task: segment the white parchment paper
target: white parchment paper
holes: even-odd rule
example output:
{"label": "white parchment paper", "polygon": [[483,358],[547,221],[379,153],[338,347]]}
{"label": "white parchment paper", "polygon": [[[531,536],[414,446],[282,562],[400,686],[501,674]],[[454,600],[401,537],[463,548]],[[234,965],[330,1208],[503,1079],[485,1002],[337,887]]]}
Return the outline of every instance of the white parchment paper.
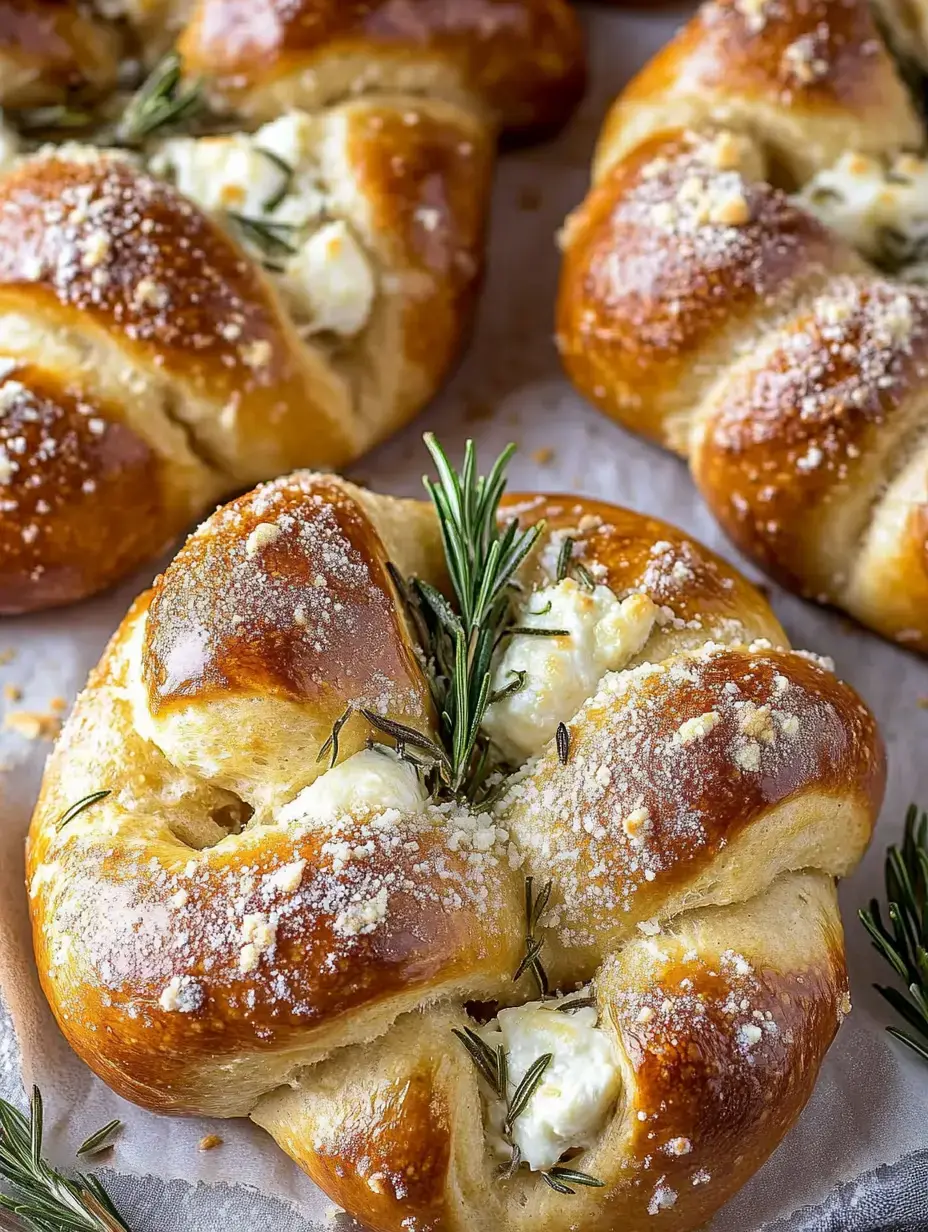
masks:
{"label": "white parchment paper", "polygon": [[[486,461],[511,439],[521,447],[512,469],[513,487],[571,491],[604,498],[669,519],[730,557],[736,558],[702,507],[682,464],[628,435],[584,404],[561,375],[551,333],[558,261],[552,236],[586,189],[590,152],[605,105],[628,77],[670,35],[686,9],[661,7],[661,14],[588,12],[593,80],[588,98],[569,130],[553,144],[504,156],[498,177],[488,278],[477,328],[467,358],[444,394],[420,421],[357,468],[354,477],[396,495],[420,494],[424,453],[419,436],[426,427],[437,431],[454,458],[468,435],[476,438]],[[817,1091],[800,1122],[768,1164],[712,1225],[719,1232],[744,1232],[820,1201],[839,1183],[928,1145],[928,1071],[884,1034],[889,1011],[869,985],[888,976],[856,919],[856,910],[881,889],[883,848],[898,835],[908,801],[928,802],[928,712],[918,702],[928,696],[928,664],[851,626],[837,614],[821,611],[773,589],[773,603],[795,645],[828,654],[878,714],[890,751],[889,794],[875,844],[857,875],[842,888],[855,1010],[829,1055]],[[57,1031],[38,988],[26,922],[22,845],[48,745],[0,732],[3,766],[0,824],[0,988],[16,1029],[27,1082],[38,1081],[46,1094],[50,1148],[62,1156],[96,1126],[118,1115],[127,1125],[108,1163],[120,1171],[208,1182],[249,1183],[294,1204],[307,1218],[323,1220],[329,1204],[263,1132],[243,1123],[170,1120],[139,1111],[113,1095],[73,1056]],[[0,624],[0,651],[14,651],[13,659],[0,665],[0,683],[23,690],[22,701],[3,700],[3,708],[46,711],[55,697],[72,700],[135,593],[150,581],[152,568],[100,599],[60,612]],[[0,1016],[0,1068],[18,1065],[18,1052]],[[196,1146],[208,1131],[221,1135],[223,1146],[204,1154]]]}

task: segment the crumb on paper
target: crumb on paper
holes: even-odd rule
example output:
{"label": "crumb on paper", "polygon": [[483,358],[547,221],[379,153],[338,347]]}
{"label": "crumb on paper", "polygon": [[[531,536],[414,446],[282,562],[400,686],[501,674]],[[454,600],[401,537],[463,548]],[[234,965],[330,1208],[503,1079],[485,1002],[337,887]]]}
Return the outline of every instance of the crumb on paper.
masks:
{"label": "crumb on paper", "polygon": [[3,694],[6,699],[10,701],[17,702],[21,700],[23,695],[23,691],[21,687],[15,684],[7,683],[3,689]]}
{"label": "crumb on paper", "polygon": [[44,740],[51,741],[55,739],[61,730],[61,719],[52,714],[21,710],[9,712],[4,719],[4,728],[32,741]]}
{"label": "crumb on paper", "polygon": [[16,656],[16,650],[12,648],[7,648],[0,651],[0,665],[6,665],[12,662]]}
{"label": "crumb on paper", "polygon": [[922,696],[917,699],[917,705],[923,709],[928,710],[928,696]]}
{"label": "crumb on paper", "polygon": [[208,1134],[201,1139],[198,1144],[199,1151],[209,1151],[217,1148],[223,1145],[223,1139],[219,1136],[215,1134]]}
{"label": "crumb on paper", "polygon": [[532,452],[531,457],[532,461],[539,465],[545,465],[549,464],[554,460],[555,454],[555,450],[549,446],[545,446],[537,449]]}
{"label": "crumb on paper", "polygon": [[56,696],[49,701],[49,708],[53,713],[58,714],[66,710],[68,706],[67,698]]}

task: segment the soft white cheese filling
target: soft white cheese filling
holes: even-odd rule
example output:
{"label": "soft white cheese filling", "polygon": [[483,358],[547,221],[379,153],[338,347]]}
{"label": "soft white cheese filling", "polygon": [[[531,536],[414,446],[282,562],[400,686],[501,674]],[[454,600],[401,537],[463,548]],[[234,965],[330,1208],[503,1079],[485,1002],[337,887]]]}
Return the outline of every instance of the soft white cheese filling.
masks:
{"label": "soft white cheese filling", "polygon": [[510,638],[495,667],[492,685],[494,692],[505,688],[525,672],[524,687],[489,706],[482,724],[486,732],[506,757],[517,764],[538,753],[554,736],[559,722],[570,720],[608,672],[620,669],[644,647],[659,613],[656,605],[646,596],[637,593],[621,601],[608,587],[597,585],[592,592],[570,578],[536,590],[515,617],[515,624],[528,628],[565,630],[567,635],[558,637],[517,635]]}
{"label": "soft white cheese filling", "polygon": [[799,203],[871,259],[901,267],[909,277],[928,277],[928,251],[921,257],[918,250],[928,242],[928,161],[911,154],[901,154],[891,164],[859,153],[847,152],[833,166],[818,173],[803,189],[798,198]]}
{"label": "soft white cheese filling", "polygon": [[[553,1167],[567,1150],[593,1146],[618,1096],[621,1082],[618,1052],[613,1037],[597,1026],[597,1009],[589,1007],[567,1013],[556,1010],[561,1002],[590,994],[588,989],[565,997],[499,1011],[498,1018],[477,1031],[493,1050],[502,1043],[507,1055],[510,1098],[532,1064],[546,1052],[553,1056],[525,1110],[514,1120],[510,1140],[520,1149],[522,1159],[535,1171]],[[487,1106],[488,1140],[495,1153],[507,1161],[511,1152],[502,1132],[505,1110],[500,1100],[492,1098]]]}
{"label": "soft white cheese filling", "polygon": [[302,791],[277,814],[279,824],[290,824],[310,820],[331,821],[347,816],[361,817],[394,809],[405,814],[421,813],[427,801],[427,794],[417,771],[413,766],[387,753],[365,748],[327,771]]}
{"label": "soft white cheese filling", "polygon": [[371,313],[376,292],[375,274],[363,249],[346,221],[326,219],[326,198],[313,153],[313,121],[306,113],[290,112],[254,132],[200,138],[178,137],[163,141],[148,163],[154,173],[171,179],[179,191],[207,211],[236,226],[228,217],[230,211],[270,228],[271,235],[279,242],[266,254],[248,227],[239,224],[235,233],[256,257],[272,257],[272,274],[305,333],[330,332],[348,338],[362,331]]}

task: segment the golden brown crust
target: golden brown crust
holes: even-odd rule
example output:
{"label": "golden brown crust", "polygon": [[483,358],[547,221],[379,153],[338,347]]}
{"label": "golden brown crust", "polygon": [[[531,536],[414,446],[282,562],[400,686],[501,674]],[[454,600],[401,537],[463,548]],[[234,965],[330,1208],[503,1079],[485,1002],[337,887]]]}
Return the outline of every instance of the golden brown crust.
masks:
{"label": "golden brown crust", "polygon": [[842,240],[775,185],[791,190],[850,150],[888,154],[921,144],[923,134],[892,56],[863,0],[792,0],[746,5],[734,0],[710,0],[616,101],[601,135],[592,191],[565,226],[557,336],[565,365],[576,385],[610,416],[688,457],[703,494],[733,541],[776,577],[808,597],[839,605],[884,635],[922,651],[928,643],[923,524],[918,511],[925,502],[924,308],[920,289],[887,282]]}
{"label": "golden brown crust", "polygon": [[179,44],[189,73],[210,79],[221,96],[249,114],[265,116],[283,95],[298,106],[320,106],[357,89],[357,74],[363,64],[364,89],[416,91],[424,85],[431,93],[474,101],[505,128],[523,133],[551,128],[563,122],[579,98],[584,82],[583,49],[579,22],[564,0],[482,0],[466,3],[423,0],[300,0],[296,4],[273,0],[201,0]]}
{"label": "golden brown crust", "polygon": [[[822,601],[841,603],[854,584],[858,547],[883,493],[887,473],[922,447],[925,402],[921,396],[928,369],[928,298],[922,291],[872,279],[861,283],[837,280],[803,312],[798,312],[723,387],[703,425],[694,458],[695,479],[727,533],[739,547],[792,588]],[[876,616],[873,623],[891,637],[912,626]],[[918,520],[913,516],[909,535],[919,540]],[[835,560],[849,562],[845,570],[836,569]],[[917,591],[917,570],[908,583]]]}
{"label": "golden brown crust", "polygon": [[[125,157],[69,153],[27,160],[8,176],[0,189],[0,218],[9,241],[0,250],[0,357],[52,366],[55,380],[115,406],[127,429],[136,432],[172,486],[171,507],[159,521],[140,504],[139,525],[150,524],[158,549],[221,494],[300,465],[334,466],[348,461],[409,420],[438,386],[457,357],[479,287],[493,145],[486,127],[459,107],[432,99],[361,99],[333,109],[312,122],[324,189],[366,251],[377,287],[370,318],[358,339],[337,345],[325,335],[302,336],[270,280],[227,229]],[[139,542],[135,555],[114,553],[111,572],[100,569],[99,527],[122,514],[103,489],[69,543],[76,568],[62,602],[91,592],[149,554]],[[47,588],[24,585],[6,603],[28,611],[54,598]],[[40,340],[50,333],[66,352],[50,361]],[[9,509],[10,537],[17,537],[26,525]],[[53,554],[37,558],[33,568],[56,568]],[[120,491],[129,492],[135,481],[128,463]]]}
{"label": "golden brown crust", "polygon": [[567,373],[606,413],[685,455],[691,410],[746,333],[753,341],[756,318],[773,319],[809,287],[821,284],[832,270],[861,268],[861,262],[840,240],[780,192],[763,183],[746,181],[736,168],[718,165],[720,142],[686,133],[662,134],[642,144],[603,178],[566,225],[565,255],[558,311],[558,341]]}
{"label": "golden brown crust", "polygon": [[[187,527],[192,510],[175,502],[172,487],[146,442],[120,421],[120,410],[76,395],[51,376],[30,365],[16,366],[0,385],[0,612],[7,614],[67,603],[110,583],[162,550],[169,538]],[[108,525],[105,543],[99,541],[101,524]],[[97,551],[87,552],[87,543],[97,543]]]}
{"label": "golden brown crust", "polygon": [[714,120],[748,130],[772,149],[777,163],[794,180],[807,176],[812,169],[835,159],[846,150],[882,148],[888,131],[901,146],[922,144],[921,123],[876,27],[870,4],[863,0],[789,0],[777,6],[765,0],[756,6],[738,0],[708,0],[670,43],[651,60],[613,104],[600,135],[596,160],[599,175],[647,135],[663,128],[689,125],[701,127]]}
{"label": "golden brown crust", "polygon": [[[525,578],[546,581],[547,554],[568,533],[587,567],[617,591],[653,604],[657,624],[636,665],[604,676],[598,693],[570,718],[566,765],[552,745],[525,767],[492,813],[393,796],[362,807],[327,806],[324,743],[345,704],[359,699],[435,738],[436,716],[386,562],[442,586],[439,531],[432,506],[370,495],[332,477],[301,475],[267,485],[214,514],[126,619],[78,702],[49,764],[29,838],[28,875],[37,959],[46,996],[74,1049],[116,1090],[149,1108],[256,1117],[335,1199],[376,1229],[442,1232],[564,1232],[573,1219],[592,1232],[639,1226],[672,1183],[681,1189],[673,1226],[688,1230],[710,1215],[775,1146],[804,1103],[838,1020],[845,984],[833,878],[852,869],[868,841],[882,794],[886,765],[872,716],[826,669],[791,650],[759,594],[722,561],[665,523],[577,497],[512,496],[506,508],[526,520],[548,515],[547,537]],[[516,1003],[531,995],[512,977],[524,952],[524,877],[554,882],[544,926],[545,965],[557,987],[595,978],[602,1028],[615,1033],[624,1086],[613,1116],[575,1166],[603,1178],[606,1187],[577,1196],[568,1209],[533,1171],[501,1184],[484,1133],[479,1079],[451,1030],[468,1025],[467,1005]],[[372,731],[360,715],[341,728],[335,777]],[[111,792],[61,827],[58,818],[78,798],[100,788]],[[674,1011],[645,1032],[645,1008]],[[717,1180],[693,1183],[711,1159]]]}
{"label": "golden brown crust", "polygon": [[[531,134],[563,122],[582,91],[584,72],[580,24],[567,0],[488,0],[460,5],[439,0],[287,0],[201,0],[132,0],[112,19],[70,0],[0,0],[0,103],[15,109],[43,103],[63,103],[113,118],[120,61],[152,62],[177,39],[189,75],[246,129],[299,109],[314,174],[294,181],[334,231],[313,249],[293,250],[293,264],[266,262],[231,216],[217,209],[214,218],[141,169],[143,157],[71,146],[20,162],[0,187],[0,347],[19,363],[44,363],[39,338],[52,337],[60,353],[48,374],[57,380],[76,367],[75,392],[123,408],[120,422],[146,446],[160,473],[179,470],[162,518],[141,501],[137,517],[159,547],[217,498],[298,467],[343,467],[409,421],[433,395],[458,357],[479,290],[497,130]],[[16,592],[0,598],[0,609],[30,610],[90,594],[148,553],[141,540],[100,569],[89,516],[68,543],[77,560],[66,582],[28,586],[58,568],[54,554],[22,564]],[[365,308],[361,325],[344,334],[326,318],[325,300]],[[100,526],[121,515],[120,496],[102,489],[94,505]],[[29,530],[10,516],[9,538]],[[130,490],[134,474],[127,464],[121,491]]]}
{"label": "golden brown crust", "polygon": [[[468,1024],[465,1015],[444,1009],[399,1020],[388,1038],[364,1049],[368,1079],[363,1097],[354,1095],[358,1055],[353,1049],[299,1075],[293,1086],[267,1095],[252,1114],[329,1194],[377,1232],[527,1232],[532,1228],[644,1232],[656,1219],[677,1230],[695,1228],[711,1217],[768,1157],[808,1099],[823,1057],[848,1007],[847,982],[833,886],[819,875],[798,874],[777,883],[749,904],[690,913],[677,927],[632,943],[605,963],[596,981],[601,1019],[615,1035],[623,1056],[623,1089],[613,1122],[599,1142],[571,1163],[604,1181],[600,1191],[577,1189],[567,1207],[536,1175],[521,1173],[501,1184],[472,1123],[480,1115],[481,1095],[472,1068],[450,1033]],[[801,943],[762,934],[763,926],[780,923],[786,914]]]}

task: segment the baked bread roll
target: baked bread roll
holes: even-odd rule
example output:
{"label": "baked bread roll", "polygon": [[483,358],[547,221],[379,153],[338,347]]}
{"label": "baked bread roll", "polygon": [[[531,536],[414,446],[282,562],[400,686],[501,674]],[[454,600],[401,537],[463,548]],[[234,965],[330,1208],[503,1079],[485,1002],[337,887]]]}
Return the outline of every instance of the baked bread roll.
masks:
{"label": "baked bread roll", "polygon": [[[835,879],[851,871],[866,847],[883,794],[885,757],[871,714],[820,660],[793,651],[763,597],[723,561],[668,524],[591,500],[531,495],[507,499],[502,516],[547,523],[519,575],[512,621],[494,657],[482,728],[501,780],[482,798],[432,795],[442,726],[406,580],[413,576],[449,591],[440,529],[432,506],[373,495],[336,478],[303,473],[262,486],[212,515],[129,613],[81,695],[48,764],[28,843],[28,885],[39,973],[59,1025],[79,1055],[118,1093],[152,1110],[254,1118],[334,1200],[377,1232],[608,1231],[649,1227],[654,1214],[678,1231],[700,1227],[769,1155],[800,1112],[849,1001]],[[512,1124],[472,1053],[507,1058],[507,1098],[546,1053],[549,1068]]]}
{"label": "baked bread roll", "polygon": [[695,17],[615,101],[601,132],[590,194],[564,228],[557,336],[565,365],[576,385],[606,413],[689,459],[699,489],[733,542],[777,579],[807,597],[838,606],[887,637],[923,652],[928,649],[928,417],[922,394],[928,351],[928,301],[922,288],[928,195],[924,127],[907,84],[928,65],[928,6],[870,3],[840,0],[720,0],[702,6]]}
{"label": "baked bread roll", "polygon": [[[212,0],[185,17],[179,5],[127,4],[121,21],[90,17],[85,6],[0,0],[0,92],[13,108],[0,132],[0,492],[0,614],[73,601],[104,587],[158,552],[220,498],[296,467],[342,467],[407,422],[432,397],[459,353],[479,288],[494,146],[500,127],[524,133],[563,121],[583,85],[578,22],[563,0],[528,0],[454,12],[428,3],[265,5],[261,51],[243,43],[237,6]],[[188,16],[180,44],[207,102],[224,110],[203,117],[221,132],[179,131],[169,122],[197,100],[168,60],[128,106],[113,92],[121,60],[143,37],[145,51],[173,38]],[[231,60],[240,53],[253,64],[246,89]],[[53,127],[85,122],[103,122],[103,131]],[[29,153],[49,127],[56,141]]]}

